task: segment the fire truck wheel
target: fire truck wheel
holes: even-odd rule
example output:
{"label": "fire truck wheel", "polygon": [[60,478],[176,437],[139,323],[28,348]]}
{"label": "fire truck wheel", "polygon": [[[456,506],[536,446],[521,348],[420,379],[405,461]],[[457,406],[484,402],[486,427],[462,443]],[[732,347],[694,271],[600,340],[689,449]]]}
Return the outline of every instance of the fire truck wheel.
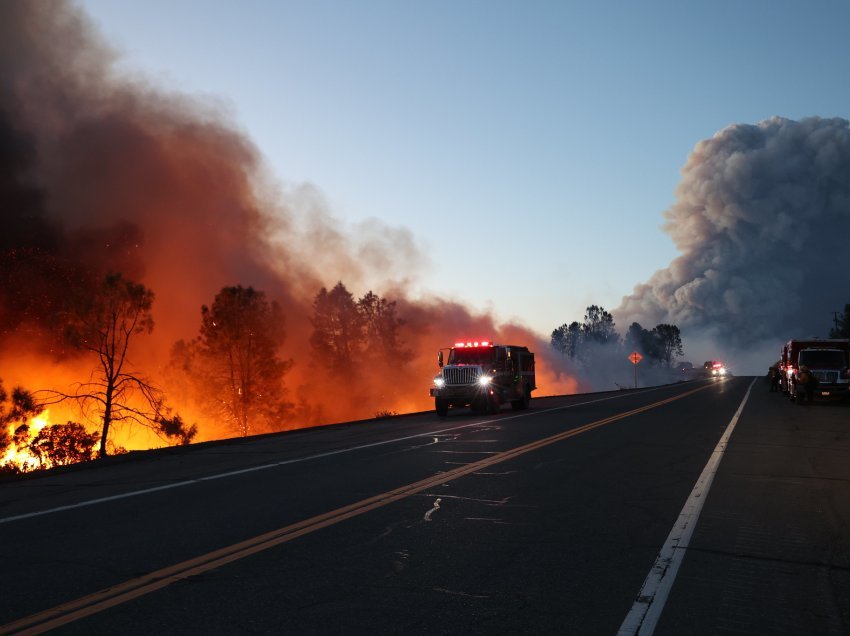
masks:
{"label": "fire truck wheel", "polygon": [[528,408],[530,401],[530,393],[526,390],[521,398],[517,400],[511,401],[512,408],[515,410],[524,410]]}
{"label": "fire truck wheel", "polygon": [[437,415],[441,417],[446,417],[448,412],[448,408],[449,406],[447,401],[443,399],[439,398],[435,398],[435,407]]}

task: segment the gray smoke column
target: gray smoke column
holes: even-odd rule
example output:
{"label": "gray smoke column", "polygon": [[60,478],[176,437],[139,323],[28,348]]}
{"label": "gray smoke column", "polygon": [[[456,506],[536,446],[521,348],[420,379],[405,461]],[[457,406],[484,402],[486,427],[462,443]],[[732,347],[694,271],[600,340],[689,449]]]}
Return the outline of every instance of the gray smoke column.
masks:
{"label": "gray smoke column", "polygon": [[708,338],[731,351],[748,351],[760,343],[778,343],[794,337],[813,335],[826,336],[832,320],[832,312],[850,301],[850,132],[847,119],[808,118],[798,121],[775,117],[753,125],[732,125],[696,145],[682,171],[682,179],[676,190],[676,201],[665,213],[665,228],[682,254],[623,299],[621,306],[613,311],[622,325],[637,321],[647,327],[666,321],[679,325],[687,346],[688,336]]}

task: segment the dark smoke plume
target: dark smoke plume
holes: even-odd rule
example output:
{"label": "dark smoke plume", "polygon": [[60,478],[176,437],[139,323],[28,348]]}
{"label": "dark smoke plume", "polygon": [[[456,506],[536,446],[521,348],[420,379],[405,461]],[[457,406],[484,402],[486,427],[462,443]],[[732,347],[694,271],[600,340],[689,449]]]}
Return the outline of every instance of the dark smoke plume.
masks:
{"label": "dark smoke plume", "polygon": [[[254,286],[279,303],[286,317],[287,339],[282,356],[296,361],[286,383],[293,401],[316,403],[326,420],[371,416],[378,411],[405,411],[429,408],[428,387],[436,368],[436,350],[460,338],[515,338],[541,352],[541,392],[552,393],[576,388],[574,382],[546,365],[546,345],[526,329],[500,325],[453,302],[410,300],[405,292],[424,260],[409,232],[372,221],[350,228],[342,227],[328,211],[320,194],[308,185],[285,190],[268,177],[258,151],[217,108],[187,96],[163,92],[141,77],[118,76],[115,56],[76,7],[66,2],[30,2],[11,0],[0,2],[0,341],[0,375],[10,386],[18,382],[36,390],[63,381],[79,380],[84,369],[61,342],[61,307],[68,290],[92,289],[107,271],[118,271],[154,291],[154,335],[134,352],[134,362],[152,375],[165,368],[174,342],[197,336],[201,309],[226,285]],[[373,379],[363,372],[358,396],[349,395],[346,383],[316,379],[317,369],[309,363],[312,300],[322,286],[331,287],[341,280],[358,297],[371,289],[399,303],[399,316],[407,322],[401,335],[415,358],[394,377]],[[369,399],[364,401],[362,382],[374,381]],[[216,435],[205,422],[200,437]]]}
{"label": "dark smoke plume", "polygon": [[777,344],[793,337],[827,334],[833,313],[850,301],[850,270],[847,259],[850,230],[850,130],[846,119],[809,118],[798,121],[774,117],[755,125],[732,125],[696,145],[682,171],[682,179],[676,191],[676,201],[665,214],[666,228],[681,253],[668,267],[655,273],[648,282],[638,285],[613,312],[624,325],[635,321],[647,326],[662,322],[678,324],[687,343],[688,337],[700,333],[730,350],[746,351],[761,343]]}

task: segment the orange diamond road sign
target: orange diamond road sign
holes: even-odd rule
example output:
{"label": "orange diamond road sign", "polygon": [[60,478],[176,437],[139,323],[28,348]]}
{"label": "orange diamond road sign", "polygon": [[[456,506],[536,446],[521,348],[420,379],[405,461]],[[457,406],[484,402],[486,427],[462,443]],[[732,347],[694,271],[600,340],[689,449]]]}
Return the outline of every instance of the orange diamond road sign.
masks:
{"label": "orange diamond road sign", "polygon": [[643,356],[639,353],[635,351],[628,356],[628,359],[635,365],[637,365],[643,358]]}

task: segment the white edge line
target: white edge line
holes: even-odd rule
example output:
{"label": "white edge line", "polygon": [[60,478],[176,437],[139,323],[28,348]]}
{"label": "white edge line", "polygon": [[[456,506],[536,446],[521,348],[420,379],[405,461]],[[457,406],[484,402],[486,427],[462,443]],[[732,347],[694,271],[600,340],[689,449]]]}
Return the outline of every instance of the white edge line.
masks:
{"label": "white edge line", "polygon": [[[120,494],[88,500],[73,504],[8,517],[0,518],[0,524],[51,514],[108,502],[215,480],[312,460],[324,458],[336,455],[414,439],[474,427],[493,420],[485,420],[458,426],[362,445],[334,450],[305,457],[293,459],[202,477]],[[498,418],[501,421],[572,408],[625,397],[630,394],[618,394],[609,397],[558,407]],[[670,384],[638,391],[642,394],[670,387]]]}
{"label": "white edge line", "polygon": [[634,635],[651,636],[656,627],[697,523],[705,500],[707,496],[731,435],[747,402],[756,379],[755,377],[750,384],[742,401],[716,446],[679,515],[639,592],[631,609],[617,632],[618,636],[630,636]]}

